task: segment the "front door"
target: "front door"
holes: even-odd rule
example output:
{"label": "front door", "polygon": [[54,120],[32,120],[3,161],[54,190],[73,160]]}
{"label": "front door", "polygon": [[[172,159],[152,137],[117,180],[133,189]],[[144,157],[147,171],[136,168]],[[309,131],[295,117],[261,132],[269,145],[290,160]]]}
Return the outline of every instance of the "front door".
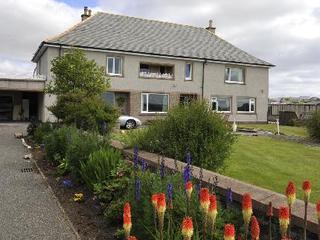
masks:
{"label": "front door", "polygon": [[116,106],[119,108],[121,115],[129,115],[130,108],[129,99],[129,93],[116,92],[115,94],[115,98]]}
{"label": "front door", "polygon": [[13,112],[13,101],[11,96],[0,96],[0,121],[8,121],[12,120]]}

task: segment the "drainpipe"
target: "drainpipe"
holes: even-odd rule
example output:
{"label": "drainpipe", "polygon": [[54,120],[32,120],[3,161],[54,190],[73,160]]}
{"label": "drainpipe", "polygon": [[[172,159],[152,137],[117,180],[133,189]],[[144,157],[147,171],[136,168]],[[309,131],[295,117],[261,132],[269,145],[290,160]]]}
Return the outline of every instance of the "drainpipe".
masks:
{"label": "drainpipe", "polygon": [[205,98],[204,97],[204,82],[205,78],[204,73],[205,75],[205,66],[207,63],[207,59],[204,59],[202,70],[202,78],[201,93],[201,99]]}

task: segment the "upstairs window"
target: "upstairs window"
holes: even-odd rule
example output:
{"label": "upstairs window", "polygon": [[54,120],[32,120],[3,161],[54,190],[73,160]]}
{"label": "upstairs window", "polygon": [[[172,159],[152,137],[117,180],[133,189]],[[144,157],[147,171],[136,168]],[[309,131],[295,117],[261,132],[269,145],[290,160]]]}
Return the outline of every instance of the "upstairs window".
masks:
{"label": "upstairs window", "polygon": [[244,69],[242,68],[230,67],[226,67],[225,72],[225,82],[230,83],[234,83],[243,84],[244,82]]}
{"label": "upstairs window", "polygon": [[192,64],[190,63],[186,63],[185,70],[185,80],[189,81],[192,80]]}
{"label": "upstairs window", "polygon": [[122,58],[120,57],[107,57],[107,74],[111,75],[112,76],[121,76],[122,74]]}
{"label": "upstairs window", "polygon": [[218,112],[231,112],[231,98],[229,97],[213,97],[212,100],[212,110]]}
{"label": "upstairs window", "polygon": [[249,113],[254,113],[256,109],[255,104],[256,106],[256,102],[255,98],[238,98],[237,101],[237,110],[238,112]]}
{"label": "upstairs window", "polygon": [[140,65],[139,76],[143,78],[148,78],[165,79],[169,79],[169,80],[174,78],[174,66],[170,65],[164,65],[152,63],[153,64],[144,63],[140,63]]}

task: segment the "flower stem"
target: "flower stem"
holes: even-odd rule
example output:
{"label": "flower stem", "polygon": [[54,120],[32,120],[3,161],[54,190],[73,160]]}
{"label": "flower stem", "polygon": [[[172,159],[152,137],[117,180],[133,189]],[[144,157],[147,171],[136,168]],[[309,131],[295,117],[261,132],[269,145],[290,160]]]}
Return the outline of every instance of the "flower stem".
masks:
{"label": "flower stem", "polygon": [[248,226],[249,228],[248,224],[245,223],[245,235],[244,239],[247,240],[248,236]]}
{"label": "flower stem", "polygon": [[271,240],[272,240],[272,218],[273,217],[269,216],[269,222],[268,226],[269,224],[268,228],[269,226],[269,230],[268,239]]}
{"label": "flower stem", "polygon": [[289,207],[289,218],[288,233],[288,237],[290,240],[291,236],[291,215],[292,209],[290,204]]}
{"label": "flower stem", "polygon": [[206,240],[206,236],[207,222],[207,215],[205,212],[204,216],[203,227],[203,240]]}
{"label": "flower stem", "polygon": [[305,207],[304,222],[304,238],[302,239],[307,240],[307,215],[308,201],[305,201]]}

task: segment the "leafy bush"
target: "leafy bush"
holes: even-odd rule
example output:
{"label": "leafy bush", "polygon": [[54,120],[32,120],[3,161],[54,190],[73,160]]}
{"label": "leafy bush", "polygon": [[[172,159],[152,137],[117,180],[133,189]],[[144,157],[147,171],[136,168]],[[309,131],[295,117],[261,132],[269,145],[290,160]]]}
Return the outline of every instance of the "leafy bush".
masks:
{"label": "leafy bush", "polygon": [[36,143],[40,144],[44,143],[45,137],[53,132],[56,127],[53,123],[47,122],[43,123],[40,123],[36,129],[35,130],[33,135],[33,139]]}
{"label": "leafy bush", "polygon": [[311,116],[311,117],[307,122],[307,126],[308,132],[310,136],[311,137],[319,141],[320,141],[320,111],[315,111]]}
{"label": "leafy bush", "polygon": [[65,157],[71,172],[73,176],[79,179],[80,179],[79,170],[80,172],[81,163],[86,163],[89,158],[90,154],[98,150],[99,150],[107,145],[107,143],[104,138],[99,135],[95,133],[78,131],[77,134],[73,135],[68,145]]}
{"label": "leafy bush", "polygon": [[[59,164],[66,157],[66,153],[69,145],[74,137],[74,136],[78,134],[78,130],[76,128],[70,127],[62,127],[54,130],[50,133],[49,134],[45,132],[44,133],[44,140],[46,151],[46,155],[48,160],[56,164]],[[40,131],[40,128],[38,128],[36,132]]]}
{"label": "leafy bush", "polygon": [[120,152],[111,148],[105,148],[94,152],[90,154],[89,159],[85,162],[80,162],[80,174],[82,178],[89,188],[93,189],[95,184],[100,183],[107,180],[111,177],[111,171],[117,168],[118,165],[122,158]]}
{"label": "leafy bush", "polygon": [[193,158],[193,164],[199,166],[212,170],[216,170],[223,166],[224,160],[229,156],[235,137],[231,131],[231,127],[227,122],[223,120],[222,116],[211,111],[206,102],[193,102],[189,104],[177,106],[172,109],[168,114],[166,118],[154,121],[145,131],[138,132],[133,136],[135,144],[139,147],[148,151],[160,153],[166,156],[182,160],[185,156],[187,152],[190,152]]}
{"label": "leafy bush", "polygon": [[39,127],[40,123],[37,119],[32,118],[29,125],[27,127],[27,132],[28,136],[33,137],[35,132],[38,127]]}

